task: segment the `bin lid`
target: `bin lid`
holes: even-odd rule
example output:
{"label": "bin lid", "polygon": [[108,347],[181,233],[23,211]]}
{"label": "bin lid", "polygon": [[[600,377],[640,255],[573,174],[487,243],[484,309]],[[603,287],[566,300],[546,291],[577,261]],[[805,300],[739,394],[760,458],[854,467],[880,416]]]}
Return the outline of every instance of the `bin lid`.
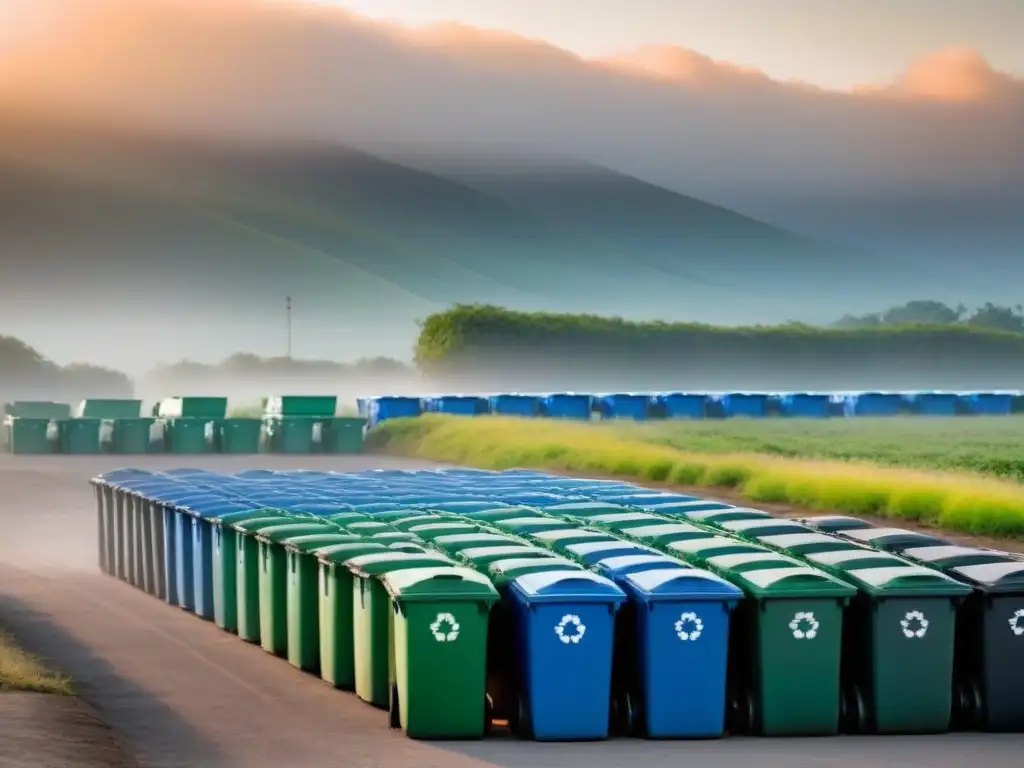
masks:
{"label": "bin lid", "polygon": [[385,546],[379,543],[367,541],[348,542],[332,544],[318,548],[314,552],[319,561],[326,563],[341,563],[358,555],[374,552],[383,552],[388,550]]}
{"label": "bin lid", "polygon": [[702,536],[710,535],[707,530],[689,523],[681,522],[660,521],[660,523],[629,528],[623,531],[624,535],[636,538],[649,538],[654,539],[677,534],[681,536],[697,535]]}
{"label": "bin lid", "polygon": [[807,597],[851,598],[856,592],[854,587],[815,568],[803,565],[788,565],[783,567],[729,572],[729,578],[753,597],[759,599]]}
{"label": "bin lid", "polygon": [[583,570],[575,571],[559,570],[523,574],[511,580],[510,584],[511,590],[527,603],[558,602],[595,602],[621,604],[626,598],[625,593],[609,579],[589,571]]}
{"label": "bin lid", "polygon": [[761,552],[745,552],[720,555],[708,558],[706,562],[710,566],[720,569],[727,570],[743,566],[769,562],[779,564],[804,565],[795,559],[772,551],[765,551]]}
{"label": "bin lid", "polygon": [[644,512],[617,512],[590,516],[588,519],[591,524],[605,524],[636,521],[639,522],[645,521],[656,522],[664,520],[656,515]]}
{"label": "bin lid", "polygon": [[408,529],[411,532],[419,534],[432,533],[448,530],[454,533],[459,531],[468,532],[480,531],[480,526],[471,523],[455,521],[447,519],[443,522],[431,522],[420,525],[413,526]]}
{"label": "bin lid", "polygon": [[913,544],[922,546],[929,542],[940,544],[948,544],[949,542],[939,537],[906,529],[894,528],[868,528],[843,531],[842,535],[855,540],[868,543]]}
{"label": "bin lid", "polygon": [[475,532],[468,532],[439,536],[433,540],[436,545],[441,547],[460,546],[484,546],[491,544],[498,546],[516,543],[517,539],[509,535],[501,533]]}
{"label": "bin lid", "polygon": [[[470,568],[455,566],[428,566],[388,572],[381,577],[381,581],[388,593],[399,604],[413,602],[457,602],[471,601],[491,605],[499,599],[499,595],[488,577]],[[458,632],[458,625],[454,618],[442,612],[434,623],[444,624],[443,618],[448,620],[447,632]],[[431,632],[440,632],[440,627],[436,629],[431,625]]]}
{"label": "bin lid", "polygon": [[696,554],[726,547],[742,547],[745,551],[752,552],[764,551],[763,547],[729,537],[708,534],[706,538],[694,539],[685,539],[671,542],[665,546],[673,550],[686,553]]}
{"label": "bin lid", "polygon": [[760,537],[758,542],[783,549],[795,548],[816,545],[825,545],[834,546],[841,549],[862,546],[852,542],[846,541],[827,534],[815,531],[807,532],[783,533]]}
{"label": "bin lid", "polygon": [[627,506],[613,503],[594,501],[571,502],[549,505],[545,505],[540,509],[554,514],[576,516],[588,516],[633,511]]}
{"label": "bin lid", "polygon": [[808,553],[804,558],[817,564],[840,566],[847,563],[863,563],[864,567],[871,567],[868,561],[876,561],[880,564],[906,565],[907,561],[888,553],[866,548],[853,549],[818,553]]}
{"label": "bin lid", "polygon": [[519,527],[523,528],[547,526],[552,524],[564,527],[565,521],[550,517],[538,515],[531,516],[517,517],[498,520],[491,523],[497,527]]}
{"label": "bin lid", "polygon": [[390,523],[393,527],[402,526],[408,528],[414,525],[426,525],[434,522],[451,521],[452,517],[448,516],[422,512],[410,508],[406,517],[391,519]]}
{"label": "bin lid", "polygon": [[655,551],[639,543],[618,539],[611,540],[593,541],[582,542],[566,545],[565,550],[579,556],[584,556],[604,552],[622,551],[626,552],[631,551],[639,553],[652,553]]}
{"label": "bin lid", "polygon": [[493,576],[522,570],[535,568],[551,570],[561,569],[578,570],[584,570],[581,566],[561,556],[553,555],[546,557],[512,557],[495,561],[488,565],[488,570]]}
{"label": "bin lid", "polygon": [[502,556],[506,557],[521,556],[528,556],[532,553],[535,557],[551,557],[551,552],[528,544],[507,544],[494,546],[474,547],[463,549],[460,553],[462,557],[472,560],[479,557],[491,557]]}
{"label": "bin lid", "polygon": [[610,556],[597,561],[594,566],[606,573],[616,573],[644,567],[670,567],[691,568],[692,566],[680,560],[667,555],[651,552],[653,553],[642,553]]}
{"label": "bin lid", "polygon": [[773,519],[769,513],[748,508],[730,507],[722,507],[720,508],[698,510],[684,514],[688,519],[700,521],[719,521],[755,519]]}
{"label": "bin lid", "polygon": [[311,552],[333,543],[353,543],[361,541],[361,537],[351,534],[347,534],[340,532],[326,532],[322,533],[305,534],[281,540],[286,549],[300,553]]}
{"label": "bin lid", "polygon": [[392,529],[392,527],[388,522],[365,519],[361,519],[346,524],[345,527],[350,530],[365,532],[384,529]]}
{"label": "bin lid", "polygon": [[405,552],[388,549],[382,552],[373,552],[357,555],[344,562],[345,566],[356,575],[366,577],[380,574],[393,570],[415,567],[424,567],[442,565],[454,565],[453,561],[444,554],[435,552]]}
{"label": "bin lid", "polygon": [[287,538],[304,534],[325,533],[337,533],[338,529],[325,522],[320,521],[312,522],[298,522],[293,518],[292,522],[258,529],[256,533],[259,540],[269,542],[280,542]]}
{"label": "bin lid", "polygon": [[607,532],[578,528],[567,527],[553,530],[535,532],[531,534],[532,538],[543,541],[555,543],[567,540],[578,540],[582,541],[587,539],[608,541],[616,539]]}
{"label": "bin lid", "polygon": [[386,543],[388,550],[408,552],[431,552],[428,548],[421,543],[411,540],[403,540],[390,543]]}
{"label": "bin lid", "polygon": [[215,525],[227,525],[236,522],[246,520],[266,519],[272,517],[281,517],[280,510],[251,508],[246,509],[238,509],[215,514],[208,518],[211,523]]}
{"label": "bin lid", "polygon": [[791,533],[813,533],[812,529],[805,525],[790,520],[775,518],[753,518],[747,519],[724,521],[719,524],[722,529],[737,533],[744,533],[771,530],[778,534]]}
{"label": "bin lid", "polygon": [[628,591],[634,596],[646,602],[689,600],[722,600],[735,601],[742,597],[742,590],[718,575],[702,569],[686,567],[668,567],[660,569],[640,571],[626,574],[623,580]]}
{"label": "bin lid", "polygon": [[875,527],[870,523],[856,517],[841,515],[822,515],[808,517],[794,518],[796,521],[805,523],[814,527],[818,527],[829,530],[850,530]]}
{"label": "bin lid", "polygon": [[366,514],[355,511],[344,511],[340,512],[332,513],[323,516],[323,519],[340,524],[348,522],[366,521],[370,519]]}
{"label": "bin lid", "polygon": [[1008,559],[1006,553],[991,549],[954,545],[936,545],[932,546],[915,547],[904,550],[901,555],[923,563],[934,563],[940,566],[982,564],[986,562],[1003,562]]}
{"label": "bin lid", "polygon": [[237,531],[244,532],[257,532],[264,528],[268,528],[288,523],[294,522],[296,517],[280,514],[279,515],[270,517],[246,518],[230,523],[230,526]]}
{"label": "bin lid", "polygon": [[882,597],[904,595],[959,597],[970,594],[971,588],[935,570],[922,566],[908,564],[897,566],[887,566],[844,571],[843,576],[870,594]]}
{"label": "bin lid", "polygon": [[976,587],[991,592],[1024,592],[1024,560],[1008,559],[1004,562],[975,565],[960,566],[950,569],[952,573],[966,580]]}

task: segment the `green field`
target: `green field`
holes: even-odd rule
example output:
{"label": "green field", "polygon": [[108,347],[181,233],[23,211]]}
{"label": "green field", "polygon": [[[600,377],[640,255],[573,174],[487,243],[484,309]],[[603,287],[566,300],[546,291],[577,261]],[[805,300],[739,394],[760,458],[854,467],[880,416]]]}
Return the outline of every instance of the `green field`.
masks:
{"label": "green field", "polygon": [[950,418],[911,417],[901,418],[859,418],[822,420],[800,419],[751,419],[720,421],[678,421],[607,425],[628,437],[699,453],[755,453],[787,458],[866,461],[886,466],[974,472],[1024,483],[1024,417]]}

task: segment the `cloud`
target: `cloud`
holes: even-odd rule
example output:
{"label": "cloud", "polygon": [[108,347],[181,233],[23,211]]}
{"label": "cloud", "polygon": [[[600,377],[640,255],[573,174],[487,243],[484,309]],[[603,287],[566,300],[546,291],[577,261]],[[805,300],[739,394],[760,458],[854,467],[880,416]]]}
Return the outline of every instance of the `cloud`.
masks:
{"label": "cloud", "polygon": [[844,93],[772,80],[759,71],[717,61],[686,49],[657,46],[592,62],[545,43],[500,31],[482,31],[454,23],[412,28],[363,19],[329,5],[263,0],[14,0],[15,11],[33,19],[32,33],[0,50],[0,114],[34,110],[116,123],[242,139],[337,140],[380,152],[392,145],[526,146],[575,155],[704,196],[723,200],[738,190],[760,194],[821,194],[831,189],[872,191],[929,186],[963,190],[1024,179],[1024,153],[1020,152],[1024,110],[1022,81],[995,71],[975,52],[951,50],[916,63],[895,83]]}

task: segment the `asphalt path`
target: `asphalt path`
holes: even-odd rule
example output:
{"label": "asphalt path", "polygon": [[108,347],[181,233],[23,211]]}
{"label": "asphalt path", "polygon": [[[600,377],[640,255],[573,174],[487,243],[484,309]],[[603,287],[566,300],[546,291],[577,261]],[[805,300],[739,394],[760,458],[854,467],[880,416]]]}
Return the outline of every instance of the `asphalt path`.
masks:
{"label": "asphalt path", "polygon": [[[497,765],[518,768],[618,768],[622,766],[712,768],[805,766],[827,768],[960,768],[974,764],[994,768],[1020,768],[1024,751],[1024,736],[975,734],[916,737],[841,737],[810,739],[729,738],[717,741],[655,742],[626,739],[587,744],[538,744],[500,736],[477,742],[429,743],[413,741],[387,728],[385,714],[215,627],[99,572],[96,562],[95,506],[87,479],[120,463],[109,457],[1,457],[0,462],[0,620],[31,650],[42,655],[73,677],[81,697],[99,712],[129,756],[141,766],[235,767],[304,766],[463,768]],[[168,468],[184,464],[225,471],[267,467],[354,470],[372,467],[417,467],[425,463],[380,457],[210,457],[147,457],[130,460],[133,467]]]}

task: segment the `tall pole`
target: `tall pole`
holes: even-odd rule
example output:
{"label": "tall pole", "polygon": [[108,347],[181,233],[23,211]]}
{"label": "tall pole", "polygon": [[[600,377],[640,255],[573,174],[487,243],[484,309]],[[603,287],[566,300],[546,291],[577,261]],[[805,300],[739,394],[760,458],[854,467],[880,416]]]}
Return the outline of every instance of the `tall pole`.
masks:
{"label": "tall pole", "polygon": [[287,334],[287,352],[286,356],[290,359],[292,356],[292,304],[291,297],[287,295],[286,300]]}

